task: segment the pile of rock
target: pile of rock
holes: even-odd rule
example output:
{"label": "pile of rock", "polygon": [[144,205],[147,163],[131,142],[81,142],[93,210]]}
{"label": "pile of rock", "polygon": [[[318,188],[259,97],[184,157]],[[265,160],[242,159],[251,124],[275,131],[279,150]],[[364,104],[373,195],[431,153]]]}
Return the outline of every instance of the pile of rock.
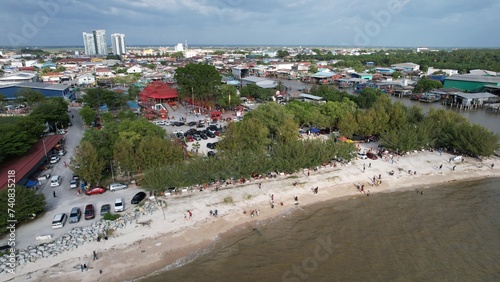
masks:
{"label": "pile of rock", "polygon": [[[109,231],[125,228],[129,224],[135,223],[137,219],[146,214],[150,214],[159,209],[158,205],[156,201],[147,201],[143,206],[135,208],[121,215],[118,219],[111,221],[102,219],[94,222],[89,227],[75,227],[55,240],[49,243],[45,243],[35,246],[30,246],[23,250],[16,250],[16,262],[18,265],[36,261],[41,258],[54,257],[65,251],[73,250],[86,243],[108,238]],[[4,257],[0,257],[0,273],[6,274],[8,260]]]}

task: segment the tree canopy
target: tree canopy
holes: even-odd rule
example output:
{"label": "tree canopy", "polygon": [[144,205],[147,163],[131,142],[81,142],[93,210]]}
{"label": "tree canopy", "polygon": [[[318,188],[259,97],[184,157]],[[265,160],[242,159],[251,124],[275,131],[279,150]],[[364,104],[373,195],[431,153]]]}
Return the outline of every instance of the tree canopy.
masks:
{"label": "tree canopy", "polygon": [[221,77],[215,67],[207,64],[193,64],[191,63],[177,69],[175,73],[175,80],[177,81],[179,98],[193,98],[196,100],[200,100],[205,101],[209,100],[213,101],[217,99],[219,92],[219,88],[221,85]]}

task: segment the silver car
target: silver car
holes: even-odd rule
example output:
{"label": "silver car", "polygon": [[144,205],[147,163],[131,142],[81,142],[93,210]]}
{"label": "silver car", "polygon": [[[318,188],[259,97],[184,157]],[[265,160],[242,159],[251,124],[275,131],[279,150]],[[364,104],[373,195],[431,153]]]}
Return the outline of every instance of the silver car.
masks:
{"label": "silver car", "polygon": [[69,223],[78,223],[80,221],[81,215],[81,209],[77,207],[73,207],[70,213],[69,219]]}
{"label": "silver car", "polygon": [[119,183],[110,183],[112,184],[108,185],[108,189],[111,191],[121,190],[122,189],[127,189],[128,187],[128,185],[127,184]]}

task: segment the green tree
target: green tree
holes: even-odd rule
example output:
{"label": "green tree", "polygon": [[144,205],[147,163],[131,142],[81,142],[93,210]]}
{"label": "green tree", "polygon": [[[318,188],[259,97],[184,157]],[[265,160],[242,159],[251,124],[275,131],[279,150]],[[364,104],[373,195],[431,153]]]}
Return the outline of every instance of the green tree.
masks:
{"label": "green tree", "polygon": [[240,104],[241,104],[241,100],[238,94],[237,95],[237,90],[234,86],[225,84],[220,87],[220,91],[221,95],[219,99],[218,100],[218,104],[223,107],[225,108],[229,108],[234,107]]}
{"label": "green tree", "polygon": [[30,115],[31,117],[36,118],[43,121],[47,123],[53,131],[60,128],[67,127],[70,120],[67,110],[68,110],[68,106],[66,102],[63,98],[55,98],[47,99],[41,102],[39,102]]}
{"label": "green tree", "polygon": [[213,100],[217,97],[221,83],[221,79],[220,75],[214,66],[203,64],[187,64],[186,66],[177,69],[174,77],[178,85],[179,98],[193,97],[197,100],[207,101],[209,100]]}
{"label": "green tree", "polygon": [[8,157],[21,155],[26,152],[30,149],[33,143],[29,142],[31,138],[26,131],[20,131],[16,124],[0,124],[0,163],[4,162]]}
{"label": "green tree", "polygon": [[439,89],[443,87],[443,85],[440,81],[432,80],[425,78],[421,78],[417,83],[414,88],[414,91],[417,93],[423,93],[433,89]]}
{"label": "green tree", "polygon": [[117,163],[120,169],[126,173],[128,177],[130,183],[130,179],[131,173],[137,172],[138,166],[135,154],[134,144],[125,138],[121,137],[116,143],[114,147],[114,159]]}
{"label": "green tree", "polygon": [[140,91],[140,90],[137,86],[133,85],[129,87],[128,92],[128,96],[129,100],[136,100]]}
{"label": "green tree", "polygon": [[285,50],[278,50],[276,56],[276,57],[280,58],[284,58],[289,56],[289,52]]}
{"label": "green tree", "polygon": [[[36,190],[32,189],[28,189],[25,187],[16,185],[13,189],[6,189],[0,190],[0,207],[4,212],[0,213],[0,233],[7,233],[6,227],[8,226],[8,220],[12,220],[14,218],[9,218],[8,210],[15,210],[15,218],[19,224],[31,218],[35,215],[41,214],[44,210],[46,205],[44,193],[36,193]],[[15,207],[9,199],[11,199],[15,197]],[[12,190],[16,191],[12,194]]]}
{"label": "green tree", "polygon": [[19,103],[25,103],[29,106],[32,106],[41,102],[45,100],[46,99],[44,95],[39,91],[34,90],[30,88],[21,88],[17,90],[15,94],[16,100]]}
{"label": "green tree", "polygon": [[394,79],[398,79],[402,77],[402,76],[401,72],[397,71],[394,71],[392,74],[392,76]]}
{"label": "green tree", "polygon": [[184,156],[183,148],[178,144],[173,141],[164,139],[160,137],[152,136],[147,136],[141,140],[137,148],[136,153],[138,163],[141,170],[147,170],[155,167],[159,167],[182,161]]}
{"label": "green tree", "polygon": [[82,97],[83,102],[94,109],[95,111],[99,111],[101,106],[106,105],[109,107],[114,107],[119,106],[124,102],[118,98],[118,95],[122,95],[106,89],[102,88],[90,88],[85,91],[85,93]]}
{"label": "green tree", "polygon": [[84,105],[79,111],[79,113],[86,125],[90,125],[93,121],[94,122],[97,116],[96,112],[94,109],[87,105]]}
{"label": "green tree", "polygon": [[98,184],[102,176],[102,172],[105,166],[105,159],[98,155],[97,151],[93,144],[87,141],[82,141],[76,151],[75,155],[71,159],[70,166],[72,170],[83,178],[88,184],[91,187],[96,184]]}

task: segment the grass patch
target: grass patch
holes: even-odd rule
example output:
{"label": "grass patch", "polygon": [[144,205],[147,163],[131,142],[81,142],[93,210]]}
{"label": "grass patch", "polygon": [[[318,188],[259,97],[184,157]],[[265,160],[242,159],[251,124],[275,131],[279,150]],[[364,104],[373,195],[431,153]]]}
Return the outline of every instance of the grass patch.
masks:
{"label": "grass patch", "polygon": [[229,204],[230,204],[234,202],[232,197],[228,196],[229,197],[225,197],[223,200],[224,203]]}
{"label": "grass patch", "polygon": [[104,220],[108,220],[113,221],[119,218],[121,216],[118,214],[114,214],[107,212],[109,213],[104,214],[103,217]]}
{"label": "grass patch", "polygon": [[250,200],[253,196],[249,194],[245,194],[244,197],[245,200]]}

